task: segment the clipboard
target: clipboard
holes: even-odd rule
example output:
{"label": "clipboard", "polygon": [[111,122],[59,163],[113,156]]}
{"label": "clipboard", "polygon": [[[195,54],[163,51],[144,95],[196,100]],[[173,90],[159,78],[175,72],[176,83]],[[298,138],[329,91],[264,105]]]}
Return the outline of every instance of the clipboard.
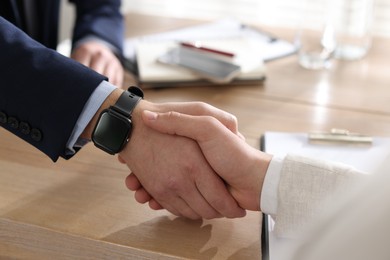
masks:
{"label": "clipboard", "polygon": [[[347,164],[355,168],[361,172],[369,174],[375,172],[390,154],[390,138],[382,137],[373,137],[347,131],[340,129],[332,129],[328,132],[300,133],[272,132],[267,132],[262,135],[260,139],[260,150],[274,155],[283,157],[289,153]],[[286,260],[280,258],[279,251],[285,241],[276,237],[273,232],[274,220],[268,215],[262,212],[261,246],[262,252],[262,260]]]}

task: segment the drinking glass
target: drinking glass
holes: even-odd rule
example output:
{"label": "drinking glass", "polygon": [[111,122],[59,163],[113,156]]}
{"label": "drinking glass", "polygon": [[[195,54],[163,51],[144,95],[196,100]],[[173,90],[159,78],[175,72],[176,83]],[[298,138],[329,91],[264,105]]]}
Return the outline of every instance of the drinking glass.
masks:
{"label": "drinking glass", "polygon": [[295,39],[295,44],[298,51],[298,61],[301,66],[308,69],[321,69],[329,67],[336,47],[335,30],[333,23],[332,2],[336,0],[324,0],[313,2],[307,0],[300,27],[297,31]]}
{"label": "drinking glass", "polygon": [[360,59],[366,55],[371,46],[372,38],[371,31],[371,27],[373,15],[374,4],[374,0],[339,0],[334,2],[334,11],[333,22],[335,29],[337,44],[335,52],[335,58],[346,60],[355,60]]}

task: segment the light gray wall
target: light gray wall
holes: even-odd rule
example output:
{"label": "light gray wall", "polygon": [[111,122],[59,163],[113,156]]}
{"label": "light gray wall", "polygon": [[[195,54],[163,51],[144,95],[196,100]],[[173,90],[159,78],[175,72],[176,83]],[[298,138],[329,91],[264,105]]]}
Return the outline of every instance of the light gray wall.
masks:
{"label": "light gray wall", "polygon": [[[224,17],[238,18],[240,21],[268,25],[295,28],[300,22],[304,9],[311,8],[320,14],[324,11],[315,7],[322,3],[333,1],[340,2],[340,0],[266,0],[165,0],[123,0],[123,10],[126,12],[136,12],[157,15],[189,18],[212,19]],[[375,7],[373,29],[374,34],[382,35],[390,37],[390,0],[366,0],[375,2]],[[353,2],[358,2],[358,0],[353,0]]]}
{"label": "light gray wall", "polygon": [[61,10],[60,21],[59,40],[60,42],[66,39],[70,39],[71,33],[73,27],[75,15],[74,12],[74,7],[66,0],[61,0]]}

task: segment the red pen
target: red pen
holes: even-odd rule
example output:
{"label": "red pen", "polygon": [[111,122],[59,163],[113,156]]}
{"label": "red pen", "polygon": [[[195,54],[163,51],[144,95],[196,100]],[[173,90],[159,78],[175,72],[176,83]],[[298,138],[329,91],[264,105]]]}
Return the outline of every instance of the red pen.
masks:
{"label": "red pen", "polygon": [[201,46],[201,45],[189,43],[187,42],[181,42],[180,45],[184,47],[192,48],[204,51],[221,55],[229,57],[231,57],[231,58],[235,56],[233,53],[223,51],[210,48]]}

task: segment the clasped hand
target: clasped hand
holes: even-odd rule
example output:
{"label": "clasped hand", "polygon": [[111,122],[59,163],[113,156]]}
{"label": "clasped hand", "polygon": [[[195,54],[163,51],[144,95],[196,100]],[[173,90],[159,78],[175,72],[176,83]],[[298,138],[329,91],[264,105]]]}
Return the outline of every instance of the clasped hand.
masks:
{"label": "clasped hand", "polygon": [[245,215],[245,209],[254,210],[259,210],[260,193],[265,173],[271,157],[247,145],[237,130],[237,121],[235,117],[228,113],[206,104],[198,102],[153,104],[143,100],[136,110],[133,117],[134,127],[131,140],[119,156],[119,161],[128,165],[132,172],[126,179],[126,186],[131,190],[135,191],[135,199],[141,203],[149,202],[149,206],[155,210],[164,208],[176,215],[193,219],[204,218],[208,219],[220,217],[241,217]]}
{"label": "clasped hand", "polygon": [[111,83],[119,87],[122,87],[124,73],[123,68],[119,60],[115,55],[105,44],[95,41],[88,41],[80,44],[73,50],[71,54],[71,58],[107,77]]}

